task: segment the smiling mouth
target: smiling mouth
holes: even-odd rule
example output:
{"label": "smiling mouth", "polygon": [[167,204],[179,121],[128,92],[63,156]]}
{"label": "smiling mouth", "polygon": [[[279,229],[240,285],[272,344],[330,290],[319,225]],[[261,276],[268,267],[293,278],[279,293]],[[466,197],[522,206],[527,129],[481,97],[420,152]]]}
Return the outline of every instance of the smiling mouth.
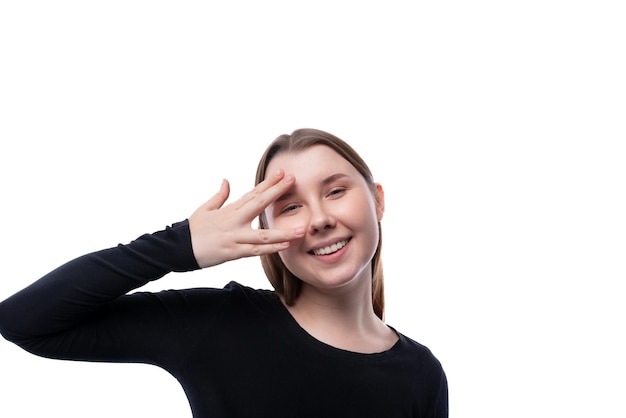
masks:
{"label": "smiling mouth", "polygon": [[327,255],[335,252],[346,246],[348,244],[349,240],[343,240],[328,246],[312,250],[311,252],[315,255],[319,256],[323,255]]}

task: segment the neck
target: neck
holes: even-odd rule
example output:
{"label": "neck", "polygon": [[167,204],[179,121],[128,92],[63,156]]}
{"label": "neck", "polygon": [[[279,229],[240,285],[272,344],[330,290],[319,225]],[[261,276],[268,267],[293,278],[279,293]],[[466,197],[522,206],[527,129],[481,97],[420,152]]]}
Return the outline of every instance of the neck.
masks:
{"label": "neck", "polygon": [[288,307],[289,311],[301,327],[315,338],[334,347],[357,352],[369,353],[380,352],[388,349],[397,341],[397,335],[378,318],[374,312],[372,305],[371,279],[363,285],[343,290],[322,290],[303,283],[301,293],[293,306]]}

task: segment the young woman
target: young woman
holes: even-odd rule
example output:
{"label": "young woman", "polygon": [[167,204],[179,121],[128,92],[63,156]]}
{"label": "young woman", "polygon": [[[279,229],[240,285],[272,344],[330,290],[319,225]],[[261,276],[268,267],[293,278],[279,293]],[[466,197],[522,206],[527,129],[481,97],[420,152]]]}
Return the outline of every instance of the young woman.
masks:
{"label": "young woman", "polygon": [[[126,244],[83,256],[63,265],[0,304],[0,330],[5,338],[40,356],[62,359],[114,362],[141,362],[160,366],[177,378],[187,394],[194,417],[448,417],[447,380],[441,365],[428,349],[383,323],[384,305],[380,223],[384,210],[383,188],[375,182],[367,165],[350,146],[332,134],[305,128],[277,138],[267,149],[258,166],[255,188],[233,203],[224,205],[229,195],[229,182],[224,181],[219,192],[184,221]],[[222,289],[205,288],[157,292],[129,292],[170,272],[194,270],[249,256],[258,256],[275,291],[251,289],[233,281]],[[259,229],[249,227],[258,216]]]}

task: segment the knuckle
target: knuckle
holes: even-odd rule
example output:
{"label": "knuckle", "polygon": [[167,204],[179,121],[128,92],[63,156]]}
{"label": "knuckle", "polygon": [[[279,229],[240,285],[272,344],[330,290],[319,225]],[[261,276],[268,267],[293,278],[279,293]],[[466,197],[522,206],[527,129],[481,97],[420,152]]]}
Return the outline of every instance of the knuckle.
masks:
{"label": "knuckle", "polygon": [[261,247],[258,245],[253,245],[251,249],[252,254],[255,256],[261,255]]}
{"label": "knuckle", "polygon": [[267,230],[264,229],[260,229],[259,232],[259,236],[262,241],[266,241],[269,239],[269,235]]}
{"label": "knuckle", "polygon": [[267,206],[265,197],[262,195],[257,195],[254,200],[255,200],[256,205],[261,208],[265,208]]}
{"label": "knuckle", "polygon": [[263,189],[262,184],[257,184],[252,190],[252,194],[256,196],[260,195],[263,191]]}

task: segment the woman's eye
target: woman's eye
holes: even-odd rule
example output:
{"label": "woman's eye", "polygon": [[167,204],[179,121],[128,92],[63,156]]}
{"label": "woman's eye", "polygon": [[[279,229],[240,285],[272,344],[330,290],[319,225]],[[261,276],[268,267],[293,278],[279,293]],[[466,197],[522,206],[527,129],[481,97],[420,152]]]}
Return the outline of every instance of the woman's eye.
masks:
{"label": "woman's eye", "polygon": [[328,196],[333,197],[343,194],[346,190],[345,188],[334,188],[329,192]]}
{"label": "woman's eye", "polygon": [[290,212],[296,210],[298,207],[299,206],[294,204],[292,205],[287,206],[281,210],[281,214]]}

